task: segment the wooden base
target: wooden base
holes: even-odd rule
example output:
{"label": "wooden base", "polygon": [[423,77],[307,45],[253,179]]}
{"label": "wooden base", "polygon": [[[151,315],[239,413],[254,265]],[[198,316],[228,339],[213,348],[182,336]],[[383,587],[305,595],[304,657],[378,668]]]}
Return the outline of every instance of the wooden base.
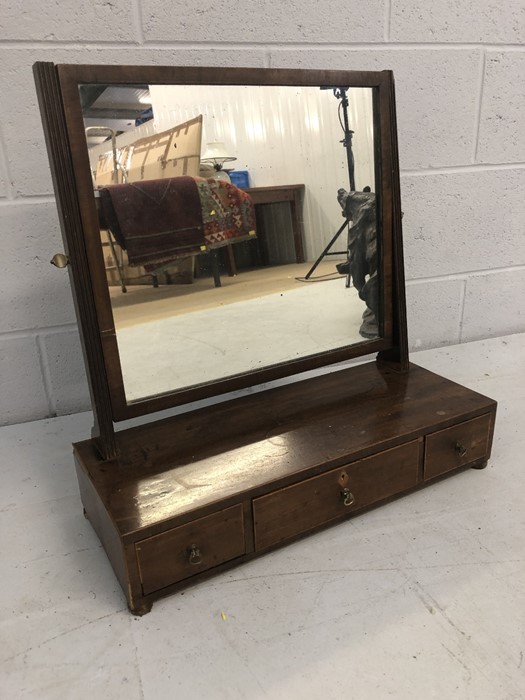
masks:
{"label": "wooden base", "polygon": [[91,439],[74,445],[81,496],[85,511],[102,542],[134,614],[148,613],[154,600],[202,578],[238,564],[383,501],[415,489],[466,466],[483,466],[490,455],[496,407],[492,400],[414,365],[405,374],[371,363],[208,407],[166,420],[117,433],[118,460],[102,461]]}

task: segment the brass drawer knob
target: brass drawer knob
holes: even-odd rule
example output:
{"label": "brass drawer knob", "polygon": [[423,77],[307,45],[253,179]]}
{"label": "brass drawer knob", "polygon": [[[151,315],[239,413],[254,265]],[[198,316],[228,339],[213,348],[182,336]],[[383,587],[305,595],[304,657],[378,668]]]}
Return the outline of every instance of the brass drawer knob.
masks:
{"label": "brass drawer knob", "polygon": [[343,500],[343,505],[347,507],[351,506],[355,501],[355,497],[354,496],[351,492],[349,488],[344,488],[341,492],[341,497]]}
{"label": "brass drawer knob", "polygon": [[455,450],[456,454],[460,457],[465,457],[467,453],[467,449],[463,444],[458,441],[455,445]]}
{"label": "brass drawer knob", "polygon": [[69,264],[69,260],[67,256],[62,253],[58,253],[53,256],[53,257],[50,262],[56,267],[59,268],[64,268]]}
{"label": "brass drawer knob", "polygon": [[192,544],[189,550],[189,561],[190,565],[197,565],[202,562],[202,558],[200,549],[194,544]]}

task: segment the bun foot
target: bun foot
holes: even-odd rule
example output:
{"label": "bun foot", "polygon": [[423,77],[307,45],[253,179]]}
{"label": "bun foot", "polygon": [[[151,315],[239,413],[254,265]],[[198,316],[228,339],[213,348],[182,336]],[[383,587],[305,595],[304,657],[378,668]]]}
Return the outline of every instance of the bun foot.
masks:
{"label": "bun foot", "polygon": [[150,612],[153,604],[152,601],[141,601],[134,604],[128,604],[128,609],[129,607],[130,612],[136,616],[142,616]]}

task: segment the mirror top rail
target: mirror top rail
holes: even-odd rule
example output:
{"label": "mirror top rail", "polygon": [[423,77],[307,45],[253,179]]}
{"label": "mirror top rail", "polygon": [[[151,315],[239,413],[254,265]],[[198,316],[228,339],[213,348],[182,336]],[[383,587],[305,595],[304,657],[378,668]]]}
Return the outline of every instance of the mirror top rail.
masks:
{"label": "mirror top rail", "polygon": [[320,70],[275,68],[222,67],[134,65],[57,64],[56,68],[61,82],[82,83],[111,83],[129,85],[148,82],[161,85],[180,84],[240,85],[319,86],[333,86],[346,85],[350,87],[387,87],[390,83],[392,74],[391,70],[375,71],[362,71],[326,69]]}

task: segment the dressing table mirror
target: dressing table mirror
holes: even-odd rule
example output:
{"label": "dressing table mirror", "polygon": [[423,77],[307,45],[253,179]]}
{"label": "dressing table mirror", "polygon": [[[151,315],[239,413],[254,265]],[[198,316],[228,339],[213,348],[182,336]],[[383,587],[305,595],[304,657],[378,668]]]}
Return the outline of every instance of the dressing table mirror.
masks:
{"label": "dressing table mirror", "polygon": [[[53,263],[69,269],[90,388],[95,421],[91,438],[73,446],[84,511],[101,540],[133,612],[143,615],[157,598],[466,467],[484,467],[490,454],[496,406],[495,402],[408,362],[394,86],[392,72],[308,71],[267,69],[60,65],[36,63],[34,71],[65,248]],[[154,421],[147,415],[166,410],[172,414]],[[348,363],[369,355],[368,362]]]}

